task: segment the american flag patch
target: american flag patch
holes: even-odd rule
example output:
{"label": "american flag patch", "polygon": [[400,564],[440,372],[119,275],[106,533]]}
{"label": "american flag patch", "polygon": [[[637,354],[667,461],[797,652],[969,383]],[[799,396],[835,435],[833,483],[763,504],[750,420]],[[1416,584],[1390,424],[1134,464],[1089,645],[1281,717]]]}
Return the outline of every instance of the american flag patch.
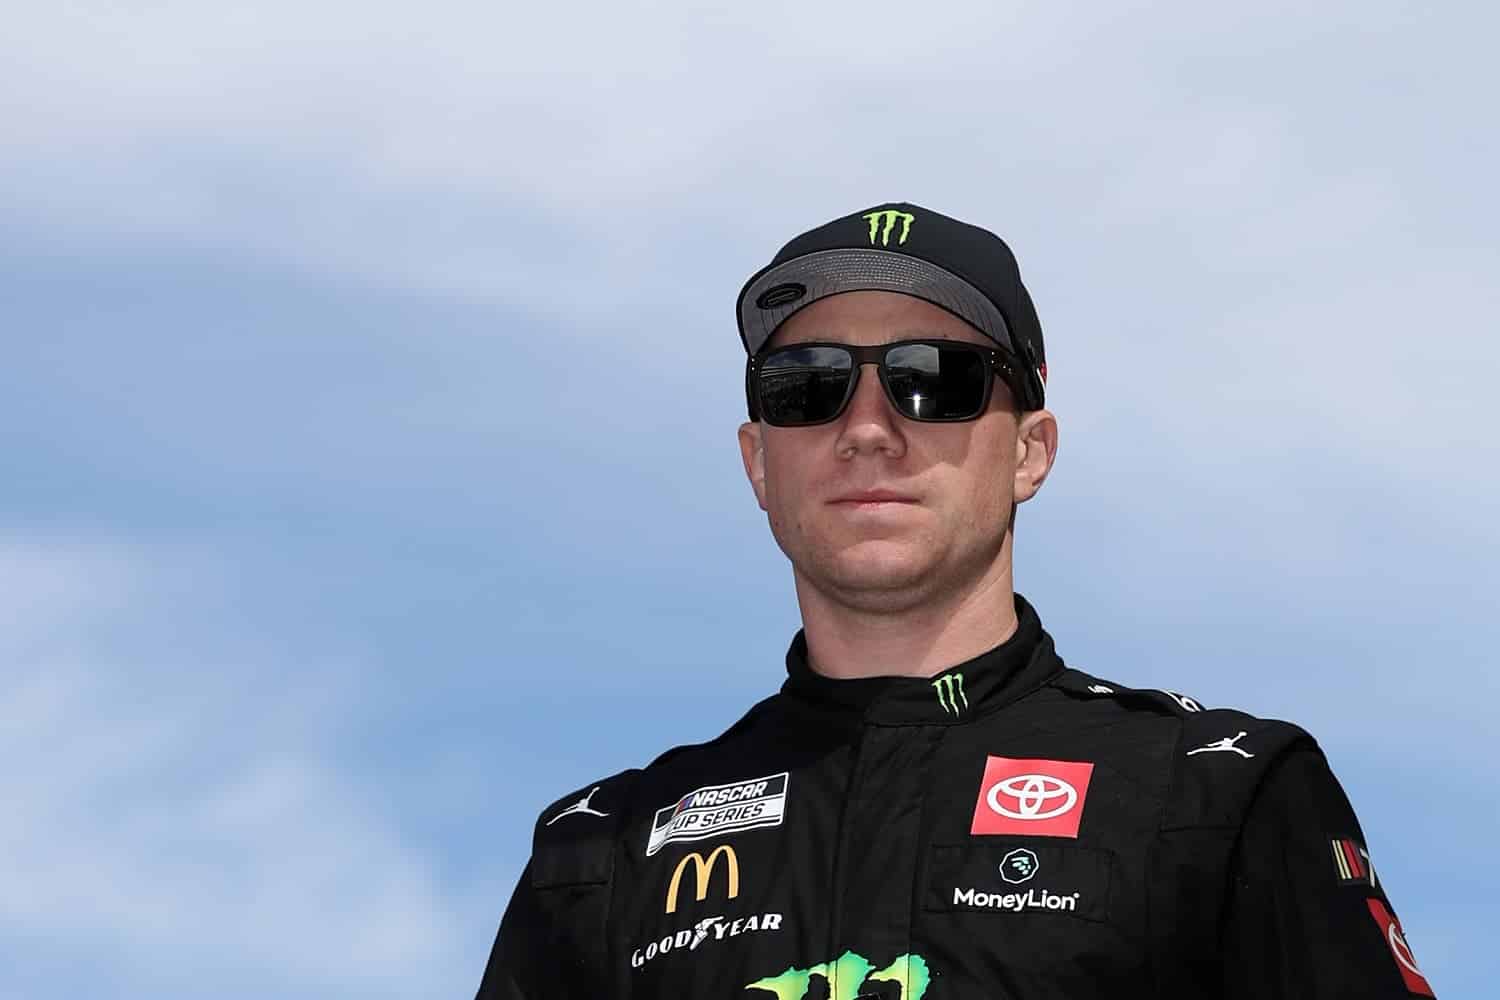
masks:
{"label": "american flag patch", "polygon": [[1366,849],[1357,841],[1347,838],[1336,838],[1331,840],[1331,848],[1339,884],[1360,884],[1378,888],[1378,883]]}

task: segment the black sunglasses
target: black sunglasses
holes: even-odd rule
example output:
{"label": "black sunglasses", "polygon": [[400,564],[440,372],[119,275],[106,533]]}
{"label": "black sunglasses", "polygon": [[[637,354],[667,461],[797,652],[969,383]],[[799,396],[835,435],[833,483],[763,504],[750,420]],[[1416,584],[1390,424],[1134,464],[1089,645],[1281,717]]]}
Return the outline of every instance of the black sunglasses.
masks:
{"label": "black sunglasses", "polygon": [[891,406],[908,419],[924,422],[958,422],[976,419],[987,409],[995,374],[1001,375],[1017,400],[1030,398],[1016,364],[1002,350],[965,342],[935,339],[902,341],[867,347],[821,342],[792,344],[749,358],[746,377],[751,419],[782,427],[812,426],[837,420],[855,391],[862,366],[874,364]]}

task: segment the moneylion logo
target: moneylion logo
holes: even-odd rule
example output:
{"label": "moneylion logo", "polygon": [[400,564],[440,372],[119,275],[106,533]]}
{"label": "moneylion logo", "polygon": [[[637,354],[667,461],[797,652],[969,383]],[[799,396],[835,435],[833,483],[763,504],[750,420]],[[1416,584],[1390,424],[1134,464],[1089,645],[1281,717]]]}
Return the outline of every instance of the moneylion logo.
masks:
{"label": "moneylion logo", "polygon": [[[876,970],[872,962],[851,951],[846,951],[840,958],[804,969],[791,968],[777,976],[758,980],[746,986],[745,990],[761,990],[772,994],[779,1000],[806,1000],[811,997],[825,995],[836,1000],[875,994],[879,988],[861,989],[866,983],[891,982],[899,986],[901,1000],[922,1000],[931,980],[928,964],[921,956],[910,954],[902,955],[884,968]],[[809,987],[814,977],[822,978],[827,986],[824,991],[814,991]]]}
{"label": "moneylion logo", "polygon": [[901,221],[902,227],[897,242],[899,246],[906,242],[914,219],[912,214],[890,209],[871,212],[862,217],[870,223],[869,238],[871,245],[875,245],[878,237],[881,246],[889,246],[892,233],[897,221]]}
{"label": "moneylion logo", "polygon": [[963,709],[968,709],[968,704],[964,689],[964,679],[961,673],[941,677],[933,681],[932,685],[936,691],[940,704],[945,712],[957,716],[961,714],[960,701]]}
{"label": "moneylion logo", "polygon": [[1008,883],[1019,884],[1027,881],[1035,875],[1039,867],[1037,856],[1033,851],[1023,848],[1017,848],[1007,853],[1002,859],[1000,866],[1001,877]]}
{"label": "moneylion logo", "polygon": [[689,853],[679,861],[671,876],[666,897],[665,914],[676,913],[681,877],[691,862],[694,869],[695,899],[700,902],[706,899],[714,867],[721,855],[727,857],[728,887],[727,899],[736,899],[739,893],[740,871],[736,852],[729,845],[720,845],[711,852],[706,859],[696,851]]}
{"label": "moneylion logo", "polygon": [[1031,889],[1025,892],[1011,893],[992,893],[973,888],[966,889],[954,887],[953,906],[964,905],[979,908],[1004,910],[1017,913],[1031,910],[1076,911],[1081,894],[1077,892],[1066,895],[1055,894],[1046,889]]}

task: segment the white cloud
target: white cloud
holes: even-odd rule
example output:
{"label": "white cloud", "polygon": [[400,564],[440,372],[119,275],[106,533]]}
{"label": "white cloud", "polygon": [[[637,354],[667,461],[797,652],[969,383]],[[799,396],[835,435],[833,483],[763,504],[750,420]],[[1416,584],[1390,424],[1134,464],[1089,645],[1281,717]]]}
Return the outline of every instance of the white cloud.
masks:
{"label": "white cloud", "polygon": [[[312,267],[487,295],[518,288],[512,269],[544,282],[556,271],[506,243],[507,223],[550,230],[596,280],[626,285],[661,263],[640,249],[692,230],[766,247],[795,223],[913,188],[934,204],[1038,232],[1076,229],[1079,215],[1135,221],[1169,212],[1202,225],[1249,213],[1326,168],[1316,132],[1333,113],[1339,73],[1365,84],[1389,54],[1429,48],[1431,27],[1366,4],[1314,14],[1264,8],[1253,18],[1183,6],[1111,13],[1056,5],[945,4],[916,19],[899,4],[762,5],[726,8],[676,4],[508,9],[478,4],[291,4],[283,1],[225,10],[175,3],[129,8],[96,3],[36,8],[10,36],[5,62],[12,209],[58,224],[236,241]],[[1405,121],[1404,77],[1395,76],[1382,106]],[[1362,142],[1358,116],[1344,113],[1344,131]],[[1349,20],[1363,28],[1342,41],[1336,32]]]}
{"label": "white cloud", "polygon": [[[413,850],[331,762],[315,722],[339,721],[308,707],[304,688],[267,694],[255,680],[258,664],[201,658],[179,663],[182,648],[171,640],[201,609],[173,594],[175,624],[160,643],[118,649],[100,638],[124,621],[154,619],[173,566],[158,553],[82,543],[0,541],[0,594],[31,594],[30,613],[0,639],[0,659],[8,664],[0,688],[0,779],[8,794],[0,834],[0,929],[57,940],[64,954],[83,949],[115,957],[117,969],[180,994],[192,982],[223,981],[285,993],[287,982],[331,996],[409,996],[472,985],[477,956],[457,954],[460,931],[428,860]],[[199,586],[212,585],[202,565],[192,568]],[[302,665],[316,679],[316,664]]]}

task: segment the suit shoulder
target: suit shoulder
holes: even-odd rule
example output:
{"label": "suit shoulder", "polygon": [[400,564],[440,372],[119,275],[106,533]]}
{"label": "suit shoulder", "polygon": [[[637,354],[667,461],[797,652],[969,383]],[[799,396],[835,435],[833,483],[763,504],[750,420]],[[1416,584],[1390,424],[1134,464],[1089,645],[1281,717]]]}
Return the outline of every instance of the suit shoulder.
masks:
{"label": "suit shoulder", "polygon": [[1185,717],[1204,712],[1206,707],[1194,697],[1174,690],[1133,688],[1115,681],[1102,679],[1071,667],[1061,671],[1050,680],[1049,685],[1079,700],[1107,699],[1128,710],[1145,711],[1168,716]]}
{"label": "suit shoulder", "polygon": [[534,827],[532,860],[533,882],[538,888],[608,882],[611,874],[614,845],[641,814],[664,803],[650,799],[664,772],[675,771],[702,756],[716,757],[724,753],[723,747],[748,730],[774,700],[774,695],[753,706],[745,715],[718,736],[702,743],[683,745],[666,750],[644,768],[631,768],[592,782],[556,799],[539,814]]}
{"label": "suit shoulder", "polygon": [[1290,738],[1299,736],[1311,739],[1304,730],[1292,723],[1274,719],[1264,719],[1231,707],[1210,707],[1194,696],[1172,689],[1134,688],[1112,680],[1106,680],[1073,668],[1065,668],[1048,683],[1074,699],[1082,701],[1108,700],[1126,711],[1148,712],[1182,720],[1185,735],[1189,738],[1198,731],[1213,731],[1228,721],[1242,720],[1258,731],[1281,730]]}
{"label": "suit shoulder", "polygon": [[1168,798],[1163,818],[1164,828],[1216,826],[1233,827],[1241,823],[1262,781],[1277,761],[1296,750],[1318,750],[1317,743],[1305,729],[1288,721],[1261,717],[1233,708],[1210,708],[1191,695],[1168,689],[1136,689],[1067,668],[1051,684],[1072,698],[1082,701],[1108,701],[1126,713],[1149,713],[1171,721],[1169,744],[1159,748],[1169,761]]}
{"label": "suit shoulder", "polygon": [[[591,782],[556,799],[541,811],[536,821],[536,835],[538,839],[556,837],[565,839],[570,829],[580,825],[565,823],[569,817],[590,818],[609,818],[619,814],[628,802],[631,793],[642,772],[640,768],[630,768]],[[556,831],[550,834],[543,831]]]}
{"label": "suit shoulder", "polygon": [[641,769],[629,769],[593,782],[561,797],[543,810],[536,820],[533,836],[531,868],[533,885],[538,889],[607,883],[612,875],[613,843],[628,812],[634,789],[641,773]]}

